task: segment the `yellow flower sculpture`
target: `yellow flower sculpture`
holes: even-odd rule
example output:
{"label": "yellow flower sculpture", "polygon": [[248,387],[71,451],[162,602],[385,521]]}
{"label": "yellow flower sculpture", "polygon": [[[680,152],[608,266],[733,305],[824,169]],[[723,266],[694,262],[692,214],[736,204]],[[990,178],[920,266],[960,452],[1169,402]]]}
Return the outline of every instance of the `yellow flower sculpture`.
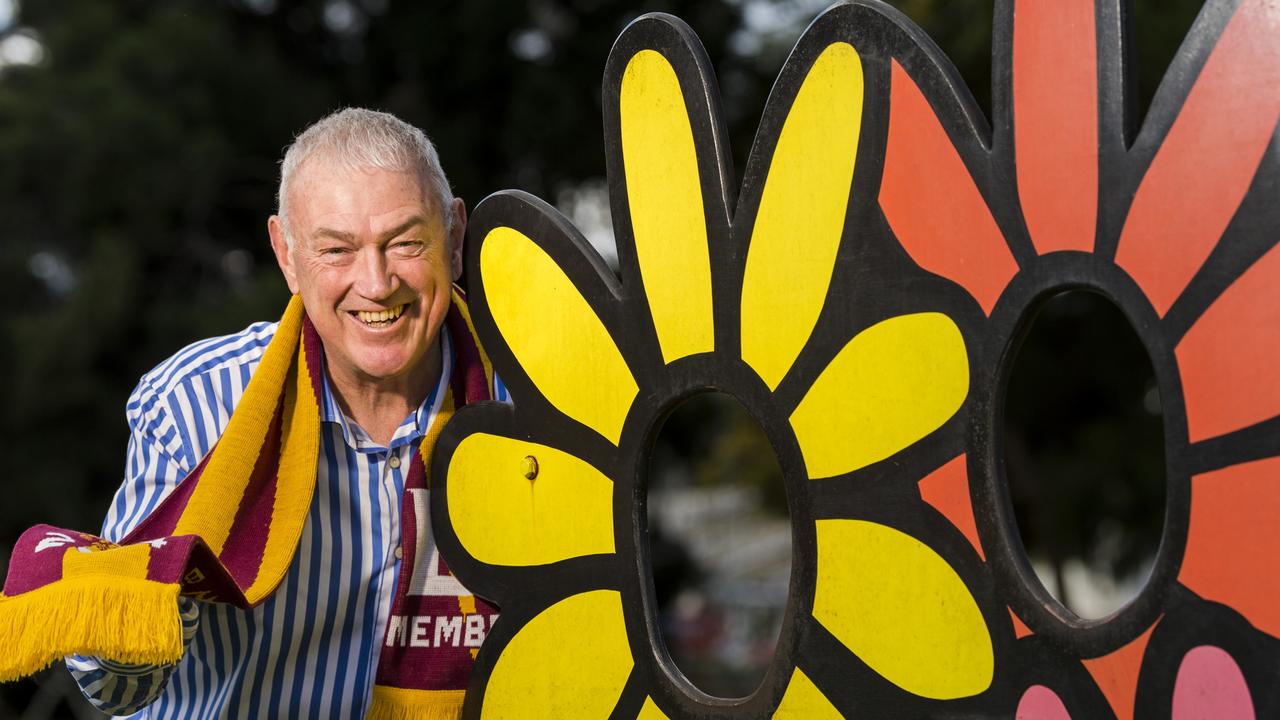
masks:
{"label": "yellow flower sculpture", "polygon": [[[469,587],[500,604],[503,614],[482,650],[466,712],[480,718],[839,717],[852,703],[831,680],[819,681],[824,658],[905,698],[931,702],[972,698],[991,687],[996,656],[991,627],[1011,636],[1004,607],[976,594],[990,593],[978,556],[959,531],[922,501],[915,480],[957,455],[954,441],[911,450],[922,437],[963,435],[959,412],[970,396],[970,359],[960,326],[923,292],[860,300],[879,293],[880,277],[859,274],[863,240],[850,234],[874,213],[883,130],[864,138],[863,126],[876,118],[864,64],[849,28],[865,9],[847,5],[831,11],[806,34],[786,64],[769,101],[736,206],[716,91],[702,48],[687,27],[668,16],[645,16],[626,29],[611,53],[605,76],[606,148],[622,280],[618,281],[570,223],[538,199],[515,191],[494,195],[476,209],[467,261],[472,313],[496,369],[511,390],[515,405],[464,408],[442,437],[434,466],[433,524],[453,570]],[[792,590],[773,662],[757,692],[737,701],[707,697],[683,679],[667,657],[656,621],[645,528],[645,477],[652,440],[667,411],[691,394],[714,388],[738,398],[767,431],[783,469],[793,532]],[[917,475],[901,480],[885,471],[901,466]]]}

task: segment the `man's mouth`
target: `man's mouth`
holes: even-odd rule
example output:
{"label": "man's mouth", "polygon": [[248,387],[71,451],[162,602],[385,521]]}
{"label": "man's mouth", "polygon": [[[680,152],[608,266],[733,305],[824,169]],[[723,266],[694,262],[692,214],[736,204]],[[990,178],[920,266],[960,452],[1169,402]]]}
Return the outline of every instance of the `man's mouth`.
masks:
{"label": "man's mouth", "polygon": [[393,324],[403,313],[407,306],[407,304],[401,304],[387,310],[371,311],[358,310],[351,313],[360,321],[370,327],[377,328],[384,328]]}

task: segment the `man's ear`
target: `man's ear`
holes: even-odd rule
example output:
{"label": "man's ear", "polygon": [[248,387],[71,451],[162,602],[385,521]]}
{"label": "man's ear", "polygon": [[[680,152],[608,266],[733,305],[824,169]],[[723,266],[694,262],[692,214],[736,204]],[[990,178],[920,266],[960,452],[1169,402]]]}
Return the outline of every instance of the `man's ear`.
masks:
{"label": "man's ear", "polygon": [[453,219],[449,241],[450,257],[452,276],[452,280],[456,282],[461,276],[463,268],[463,249],[466,232],[467,215],[464,201],[459,198],[454,198],[452,207]]}
{"label": "man's ear", "polygon": [[291,293],[299,295],[299,288],[290,248],[287,241],[281,219],[276,215],[272,215],[268,220],[268,230],[273,251]]}

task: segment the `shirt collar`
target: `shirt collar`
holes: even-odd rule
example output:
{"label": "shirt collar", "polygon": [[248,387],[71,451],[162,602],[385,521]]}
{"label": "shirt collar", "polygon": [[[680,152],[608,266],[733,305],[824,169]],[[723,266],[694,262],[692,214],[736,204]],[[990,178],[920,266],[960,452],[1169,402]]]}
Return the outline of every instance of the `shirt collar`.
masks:
{"label": "shirt collar", "polygon": [[426,433],[432,421],[440,410],[450,381],[455,361],[451,338],[447,327],[442,326],[440,331],[442,360],[440,376],[436,385],[416,410],[405,417],[393,435],[389,448],[383,447],[374,442],[361,427],[343,413],[332,390],[327,372],[322,373],[322,400],[320,410],[320,421],[338,425],[348,446],[362,452],[374,452],[392,449],[420,440]]}

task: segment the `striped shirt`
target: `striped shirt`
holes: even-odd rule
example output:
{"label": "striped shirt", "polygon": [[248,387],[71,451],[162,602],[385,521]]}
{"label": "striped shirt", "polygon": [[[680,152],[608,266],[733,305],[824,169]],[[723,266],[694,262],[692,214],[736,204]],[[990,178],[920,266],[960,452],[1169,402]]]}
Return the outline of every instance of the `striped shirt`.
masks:
{"label": "striped shirt", "polygon": [[[276,592],[254,610],[182,600],[183,625],[190,640],[185,657],[175,667],[123,666],[92,658],[70,657],[66,663],[88,699],[105,712],[142,718],[363,718],[371,697],[379,654],[391,606],[401,553],[400,503],[412,457],[440,406],[455,363],[450,338],[442,327],[442,372],[438,383],[419,408],[402,421],[387,447],[380,446],[341,412],[325,377],[321,407],[321,445],[316,488],[293,563]],[[117,542],[147,516],[197,464],[220,436],[277,326],[258,323],[237,334],[202,341],[187,347],[143,377],[126,406],[131,433],[125,479],[105,519],[103,537]],[[505,389],[495,380],[497,399],[508,401]]]}

